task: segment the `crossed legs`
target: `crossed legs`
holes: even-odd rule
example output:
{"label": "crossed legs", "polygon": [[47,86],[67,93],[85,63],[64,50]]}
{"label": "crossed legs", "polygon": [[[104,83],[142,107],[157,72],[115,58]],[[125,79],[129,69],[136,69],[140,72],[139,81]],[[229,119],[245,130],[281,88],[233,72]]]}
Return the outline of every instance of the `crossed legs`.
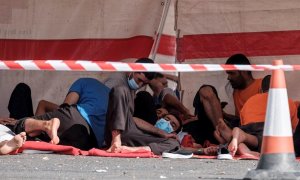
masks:
{"label": "crossed legs", "polygon": [[26,132],[21,132],[18,134],[12,137],[12,139],[0,142],[0,154],[7,154],[19,148],[25,143],[26,139],[26,134],[33,137],[40,135],[42,132],[46,132],[50,138],[51,139],[50,143],[54,144],[58,144],[59,142],[59,138],[57,134],[57,131],[60,125],[60,121],[58,118],[54,118],[48,121],[34,119],[32,118],[27,118],[24,122],[24,128],[25,129],[21,130]]}
{"label": "crossed legs", "polygon": [[48,121],[34,119],[32,118],[27,118],[25,121],[24,128],[25,126],[25,131],[29,136],[33,137],[37,136],[41,134],[41,132],[46,132],[48,136],[49,136],[51,140],[50,143],[54,144],[58,144],[59,142],[59,138],[57,135],[57,131],[60,125],[60,121],[58,118],[54,118]]}
{"label": "crossed legs", "polygon": [[254,136],[245,132],[241,129],[236,127],[231,130],[225,123],[222,119],[220,119],[217,126],[216,130],[214,134],[217,140],[222,144],[229,143],[228,148],[228,149],[231,153],[233,156],[237,153],[241,155],[254,156],[259,156],[259,152],[251,151],[247,146],[256,147],[258,146],[258,139]]}

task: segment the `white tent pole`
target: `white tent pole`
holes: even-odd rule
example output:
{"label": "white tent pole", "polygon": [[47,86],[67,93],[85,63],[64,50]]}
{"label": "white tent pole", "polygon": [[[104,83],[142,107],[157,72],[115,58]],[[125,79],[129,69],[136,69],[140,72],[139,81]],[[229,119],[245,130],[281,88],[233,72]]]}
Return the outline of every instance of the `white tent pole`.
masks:
{"label": "white tent pole", "polygon": [[160,42],[160,40],[162,33],[166,20],[170,5],[170,1],[172,0],[166,0],[164,1],[165,5],[162,15],[161,19],[156,36],[155,37],[154,41],[149,57],[155,61],[156,56],[158,47]]}

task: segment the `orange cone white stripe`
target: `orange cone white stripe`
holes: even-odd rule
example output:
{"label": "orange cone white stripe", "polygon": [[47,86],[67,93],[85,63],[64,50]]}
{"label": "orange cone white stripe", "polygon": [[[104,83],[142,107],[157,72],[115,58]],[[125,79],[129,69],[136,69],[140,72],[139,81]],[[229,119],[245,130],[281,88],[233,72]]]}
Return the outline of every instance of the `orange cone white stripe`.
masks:
{"label": "orange cone white stripe", "polygon": [[[292,132],[288,99],[285,80],[284,74],[283,70],[279,69],[277,70],[273,70],[268,98],[268,102],[266,118],[264,131],[263,136],[262,153],[294,153],[293,141],[292,136]],[[273,62],[273,65],[281,65],[283,64],[281,60],[277,60]]]}
{"label": "orange cone white stripe", "polygon": [[[279,68],[272,71],[271,81],[270,88],[268,94],[268,99],[265,123],[264,126],[263,138],[260,159],[256,169],[248,172],[244,179],[296,179],[300,174],[296,169],[296,159],[294,151],[293,139],[292,132],[290,114],[285,80],[284,73],[282,69]],[[273,66],[280,66],[283,64],[282,60],[273,61]]]}

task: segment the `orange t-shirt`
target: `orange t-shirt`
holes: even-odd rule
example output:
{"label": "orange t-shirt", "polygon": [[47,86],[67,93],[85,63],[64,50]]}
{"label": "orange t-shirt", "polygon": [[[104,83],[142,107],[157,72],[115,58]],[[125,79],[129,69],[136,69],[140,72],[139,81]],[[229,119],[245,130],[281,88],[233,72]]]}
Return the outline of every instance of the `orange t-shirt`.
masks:
{"label": "orange t-shirt", "polygon": [[[263,93],[261,94],[257,94],[251,97],[244,105],[240,113],[240,115],[241,125],[245,125],[247,124],[261,122],[265,122],[265,118],[267,105],[268,97],[268,93]],[[290,98],[288,101],[289,105],[291,121],[293,131],[293,133],[298,123],[297,113],[297,109],[295,104]]]}
{"label": "orange t-shirt", "polygon": [[241,90],[237,89],[234,90],[233,95],[234,102],[235,106],[235,115],[238,116],[240,115],[240,111],[248,99],[254,95],[259,93],[261,89],[261,87],[262,79],[255,79],[253,83],[251,84],[246,88]]}
{"label": "orange t-shirt", "polygon": [[300,106],[300,101],[294,101],[295,104],[297,108]]}

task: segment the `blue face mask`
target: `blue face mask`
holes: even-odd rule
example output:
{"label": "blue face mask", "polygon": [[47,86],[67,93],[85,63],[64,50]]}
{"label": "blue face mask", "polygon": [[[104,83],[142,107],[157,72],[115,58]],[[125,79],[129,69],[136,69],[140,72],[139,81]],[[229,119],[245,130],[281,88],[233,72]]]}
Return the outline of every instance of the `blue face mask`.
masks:
{"label": "blue face mask", "polygon": [[138,84],[136,82],[132,76],[131,80],[129,77],[128,80],[128,84],[130,88],[130,89],[135,90],[139,89],[140,88]]}
{"label": "blue face mask", "polygon": [[156,127],[166,132],[166,133],[170,133],[174,131],[172,126],[171,126],[170,122],[166,120],[163,118],[162,118],[156,122],[155,127]]}

